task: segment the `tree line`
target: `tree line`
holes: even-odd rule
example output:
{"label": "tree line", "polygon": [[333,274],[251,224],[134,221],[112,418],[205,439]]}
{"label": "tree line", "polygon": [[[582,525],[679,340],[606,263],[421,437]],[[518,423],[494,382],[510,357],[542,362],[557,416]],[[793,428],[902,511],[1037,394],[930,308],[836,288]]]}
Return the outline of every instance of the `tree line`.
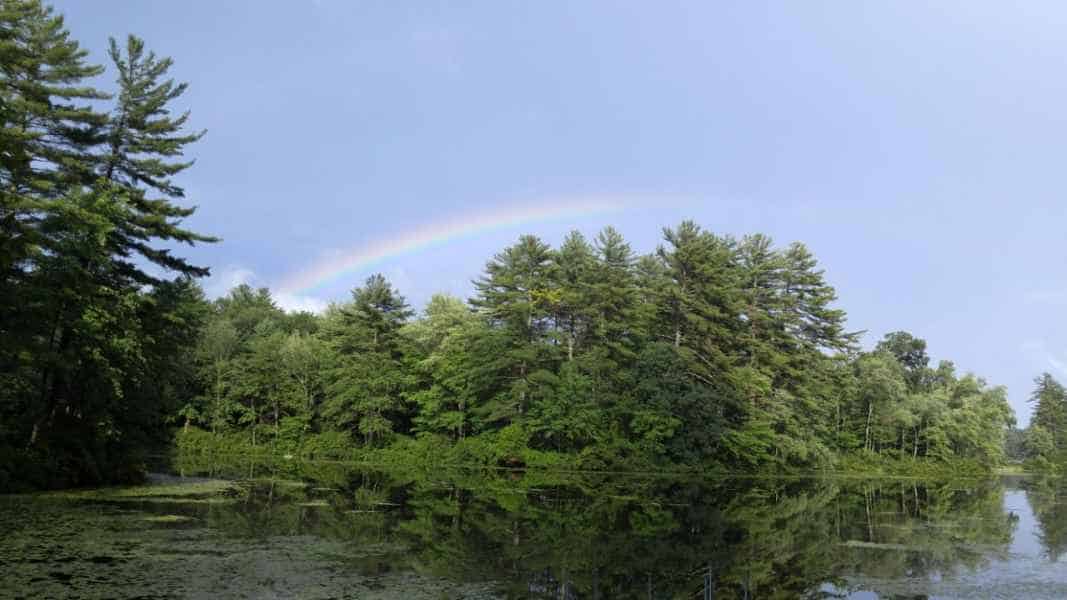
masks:
{"label": "tree line", "polygon": [[204,134],[188,127],[189,113],[174,108],[187,86],[167,76],[173,62],[150,51],[135,35],[109,44],[113,90],[94,87],[104,68],[93,64],[51,8],[36,0],[5,0],[0,6],[0,396],[0,489],[22,482],[37,486],[83,484],[136,477],[146,452],[169,444],[171,427],[279,450],[405,447],[458,448],[460,457],[507,464],[565,457],[586,466],[719,465],[732,468],[825,464],[842,454],[890,457],[967,458],[994,464],[1002,458],[1005,431],[1014,421],[1003,391],[972,375],[958,376],[950,362],[930,368],[924,342],[904,332],[891,333],[871,352],[862,352],[813,254],[800,242],[777,248],[766,235],[721,236],[688,221],[664,230],[661,247],[641,256],[610,226],[590,240],[573,232],[556,248],[529,234],[490,259],[469,300],[438,295],[417,315],[390,283],[377,274],[321,315],[280,311],[267,290],[243,286],[209,302],[196,282],[209,272],[174,253],[176,246],[217,241],[181,225],[193,212],[175,178],[191,165],[184,151]]}
{"label": "tree line", "polygon": [[776,248],[766,235],[720,236],[687,221],[663,231],[663,244],[652,254],[637,255],[617,231],[607,226],[591,241],[574,231],[556,248],[529,234],[489,259],[469,301],[435,294],[417,317],[404,298],[382,275],[374,275],[321,315],[284,313],[266,290],[240,286],[211,304],[193,359],[199,392],[180,409],[180,425],[220,433],[239,432],[249,445],[279,444],[289,452],[319,434],[367,448],[417,439],[503,464],[522,462],[524,450],[575,457],[584,466],[717,465],[735,469],[828,464],[842,454],[898,458],[969,459],[993,465],[1003,460],[1005,435],[1015,421],[1004,391],[971,374],[959,375],[950,361],[931,366],[924,341],[904,332],[889,333],[870,351],[861,351],[816,260],[802,243]]}

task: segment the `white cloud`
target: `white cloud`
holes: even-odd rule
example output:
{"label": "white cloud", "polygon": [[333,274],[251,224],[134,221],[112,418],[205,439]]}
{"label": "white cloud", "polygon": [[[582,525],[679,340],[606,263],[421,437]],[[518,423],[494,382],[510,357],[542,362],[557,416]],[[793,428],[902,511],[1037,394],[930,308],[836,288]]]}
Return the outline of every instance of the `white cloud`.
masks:
{"label": "white cloud", "polygon": [[[204,287],[206,295],[212,299],[226,295],[233,288],[242,284],[247,284],[258,288],[264,285],[253,270],[239,265],[229,265],[212,274],[205,283]],[[280,293],[272,290],[272,296],[276,304],[284,310],[291,312],[305,311],[315,313],[323,313],[330,303],[325,300],[314,296]]]}
{"label": "white cloud", "polygon": [[250,269],[237,265],[229,265],[216,271],[205,281],[204,286],[205,294],[212,299],[226,295],[233,288],[243,284],[255,285],[257,278],[255,272]]}
{"label": "white cloud", "polygon": [[274,300],[280,307],[288,312],[305,312],[320,313],[324,312],[330,303],[318,297],[280,293],[273,296]]}
{"label": "white cloud", "polygon": [[[229,265],[211,274],[204,286],[204,292],[208,298],[218,298],[226,295],[232,289],[242,284],[246,284],[256,287],[264,286],[254,270],[238,265]],[[271,294],[276,304],[286,311],[295,312],[321,313],[326,310],[330,302],[311,296],[303,296],[296,294],[285,294],[271,289]]]}

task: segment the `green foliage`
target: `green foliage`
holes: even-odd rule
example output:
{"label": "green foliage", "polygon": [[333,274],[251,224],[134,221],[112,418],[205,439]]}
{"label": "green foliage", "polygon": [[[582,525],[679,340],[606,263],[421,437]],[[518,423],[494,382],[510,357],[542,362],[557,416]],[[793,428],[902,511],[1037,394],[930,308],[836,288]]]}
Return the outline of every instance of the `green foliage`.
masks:
{"label": "green foliage", "polygon": [[140,468],[139,453],[164,441],[164,426],[170,418],[202,419],[191,350],[205,314],[203,296],[191,279],[208,273],[171,253],[170,244],[214,241],[180,225],[194,210],[179,204],[184,192],[170,180],[192,163],[182,160],[186,146],[201,135],[182,133],[188,116],[172,119],[167,115],[186,86],[163,79],[172,61],[145,52],[144,42],[132,37],[124,53],[114,46],[112,56],[118,79],[114,95],[96,89],[90,84],[104,69],[86,62],[87,53],[71,40],[62,18],[37,0],[12,0],[0,8],[0,280],[0,446],[35,463],[43,476],[13,476],[38,486],[84,484],[128,478]]}
{"label": "green foliage", "polygon": [[359,448],[346,432],[329,431],[315,434],[307,434],[303,429],[303,423],[296,419],[284,419],[281,425],[278,445],[264,444],[252,445],[250,436],[239,430],[222,433],[206,431],[196,427],[181,430],[175,433],[175,449],[180,459],[187,460],[191,457],[214,457],[225,461],[227,457],[250,456],[290,456],[294,458],[313,459],[354,460],[364,457]]}
{"label": "green foliage", "polygon": [[904,331],[899,331],[886,334],[883,340],[878,343],[876,350],[893,355],[904,370],[907,383],[911,392],[922,390],[930,378],[927,368],[930,360],[926,352],[926,342]]}
{"label": "green foliage", "polygon": [[370,444],[388,441],[393,434],[398,423],[407,418],[403,392],[409,376],[403,367],[400,330],[410,313],[404,300],[380,274],[368,278],[364,287],[352,291],[352,303],[333,308],[323,328],[327,350],[325,379],[328,394],[322,412],[335,426],[356,433]]}
{"label": "green foliage", "polygon": [[951,364],[943,361],[935,371],[926,367],[925,342],[905,332],[888,334],[872,353],[861,354],[854,362],[854,380],[850,397],[841,406],[837,421],[839,446],[843,449],[862,448],[864,452],[887,456],[892,459],[925,457],[942,461],[963,459],[980,461],[988,468],[1002,464],[1005,459],[1005,441],[1015,422],[1004,388],[987,386],[984,381],[970,374],[957,378]]}
{"label": "green foliage", "polygon": [[907,456],[893,455],[886,453],[860,452],[837,456],[829,469],[840,474],[867,478],[888,477],[897,477],[928,480],[942,480],[960,478],[985,479],[990,475],[989,465],[979,460],[967,458],[953,458],[942,460],[935,460]]}
{"label": "green foliage", "polygon": [[[497,467],[547,466],[599,470],[702,470],[746,471],[854,468],[895,473],[901,465],[935,471],[946,464],[996,466],[1004,462],[1004,440],[1015,422],[1003,391],[972,375],[958,376],[950,362],[929,368],[925,342],[905,332],[890,333],[872,352],[856,352],[854,335],[844,331],[844,313],[833,307],[835,295],[809,251],[798,243],[777,250],[766,236],[718,237],[688,222],[665,232],[665,247],[636,261],[618,232],[606,228],[591,245],[575,232],[556,250],[529,235],[491,260],[471,302],[437,294],[415,319],[400,294],[380,275],[371,276],[347,304],[335,305],[323,315],[288,315],[277,309],[268,291],[239,287],[212,304],[197,349],[201,395],[175,410],[175,422],[206,426],[226,442],[212,451],[345,458],[397,464],[458,464]],[[855,454],[863,459],[855,465],[838,460]]]}
{"label": "green foliage", "polygon": [[1035,389],[1031,397],[1031,402],[1035,405],[1031,427],[1039,429],[1034,440],[1035,444],[1030,448],[1036,453],[1047,457],[1056,452],[1067,450],[1067,390],[1048,373],[1044,373],[1035,379]]}

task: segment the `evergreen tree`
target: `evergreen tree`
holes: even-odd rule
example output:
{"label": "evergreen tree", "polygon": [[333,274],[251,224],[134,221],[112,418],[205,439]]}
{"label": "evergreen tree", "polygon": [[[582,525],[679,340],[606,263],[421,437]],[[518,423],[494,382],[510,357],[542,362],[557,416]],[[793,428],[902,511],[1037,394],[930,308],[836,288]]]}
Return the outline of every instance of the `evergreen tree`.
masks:
{"label": "evergreen tree", "polygon": [[550,340],[555,295],[552,291],[552,250],[535,236],[522,236],[517,243],[497,255],[486,266],[484,276],[474,283],[478,294],[471,302],[494,326],[503,329],[507,345],[501,375],[506,381],[506,392],[496,396],[480,407],[481,415],[489,422],[512,422],[524,414],[542,386],[553,384],[553,374],[560,359],[559,346]]}
{"label": "evergreen tree", "polygon": [[[99,141],[99,131],[108,117],[93,108],[93,101],[106,99],[109,95],[83,83],[102,72],[102,67],[86,63],[87,51],[71,38],[62,18],[38,0],[10,0],[0,5],[0,149],[0,257],[0,299],[6,309],[14,299],[11,288],[31,264],[37,250],[48,243],[36,228],[57,198],[92,181],[93,148]],[[7,309],[5,315],[14,316]]]}
{"label": "evergreen tree", "polygon": [[1030,399],[1034,407],[1031,427],[1037,426],[1043,429],[1051,438],[1051,447],[1058,452],[1067,449],[1067,390],[1054,378],[1046,372],[1034,379],[1035,387]]}
{"label": "evergreen tree", "polygon": [[673,346],[684,364],[686,377],[699,384],[700,393],[682,398],[676,414],[683,415],[681,436],[690,439],[707,431],[722,431],[726,450],[734,457],[762,456],[766,445],[759,434],[742,432],[735,426],[744,421],[743,391],[739,389],[734,370],[738,360],[736,349],[737,332],[742,323],[740,316],[739,271],[736,266],[733,242],[704,231],[693,222],[685,221],[675,229],[666,229],[663,234],[667,245],[658,249],[657,255],[665,267],[666,276],[658,293],[658,317],[652,326],[652,339],[665,341]]}
{"label": "evergreen tree", "polygon": [[[12,419],[19,423],[10,433],[15,436],[24,433],[36,442],[41,412],[49,412],[41,386],[51,385],[51,366],[56,364],[56,339],[61,334],[56,319],[70,320],[63,302],[49,292],[66,257],[59,254],[72,248],[76,234],[70,230],[85,213],[84,206],[72,207],[63,199],[91,181],[92,151],[106,117],[93,108],[92,103],[108,96],[83,82],[99,74],[103,68],[86,63],[87,54],[65,29],[63,18],[37,0],[4,2],[0,7],[0,340],[0,371],[8,376],[6,388],[16,392],[5,402]],[[92,215],[82,230],[90,235],[106,235],[106,226]],[[73,222],[63,224],[60,215]]]}
{"label": "evergreen tree", "polygon": [[574,360],[576,349],[581,352],[591,333],[593,314],[590,305],[590,286],[595,259],[592,248],[579,232],[573,231],[568,234],[559,250],[553,254],[551,267],[552,287],[542,292],[541,297],[548,308],[554,313],[555,327],[562,339],[562,343],[566,349],[566,358],[569,362]]}
{"label": "evergreen tree", "polygon": [[215,309],[217,314],[230,322],[234,329],[239,343],[243,344],[252,338],[256,329],[265,321],[272,321],[280,324],[285,318],[284,312],[276,304],[267,288],[261,288],[255,289],[246,284],[240,284],[229,291],[226,295],[215,300]]}
{"label": "evergreen tree", "polygon": [[[137,420],[142,423],[160,423],[170,420],[188,406],[193,407],[193,399],[201,396],[196,350],[202,329],[210,314],[211,307],[198,283],[190,277],[181,277],[174,281],[161,282],[142,298],[139,317],[145,338],[143,371],[135,380],[127,382],[127,386],[134,387],[126,395],[142,399],[132,408],[143,413]],[[185,426],[201,418],[199,412],[186,411],[181,416]]]}
{"label": "evergreen tree", "polygon": [[406,302],[380,274],[368,278],[363,286],[352,291],[352,302],[337,308],[328,316],[324,333],[330,351],[326,373],[327,398],[323,406],[324,415],[338,427],[357,433],[370,444],[377,444],[387,438],[408,419],[403,400],[408,377],[403,368],[400,329],[411,314]]}
{"label": "evergreen tree", "polygon": [[614,228],[607,227],[598,234],[595,242],[596,262],[590,277],[589,304],[594,317],[591,335],[593,344],[599,349],[597,371],[600,377],[615,379],[618,384],[625,385],[627,368],[635,359],[640,348],[648,336],[646,318],[639,307],[640,291],[634,265],[635,260],[630,246]]}
{"label": "evergreen tree", "polygon": [[830,305],[837,300],[835,289],[824,281],[822,270],[817,269],[817,261],[804,244],[793,243],[784,252],[785,270],[785,294],[790,301],[786,309],[786,318],[789,328],[805,347],[812,349],[838,351],[851,350],[858,334],[844,332],[845,312]]}
{"label": "evergreen tree", "polygon": [[677,228],[663,231],[668,247],[662,247],[656,252],[665,265],[668,277],[659,302],[660,318],[653,335],[654,339],[669,340],[689,362],[689,375],[713,387],[734,365],[734,342],[739,324],[740,299],[738,281],[739,273],[733,260],[734,248],[731,240],[718,238],[709,232],[702,231],[694,222],[686,221]]}
{"label": "evergreen tree", "polygon": [[[188,244],[218,240],[181,228],[181,220],[193,214],[196,208],[179,206],[173,202],[184,198],[184,190],[171,179],[192,165],[192,161],[180,161],[186,146],[199,140],[205,132],[184,132],[189,116],[188,110],[175,118],[170,117],[174,102],[187,90],[187,84],[163,79],[174,62],[169,58],[159,58],[152,52],[146,52],[143,39],[130,35],[122,51],[114,38],[110,38],[109,55],[117,70],[119,91],[114,108],[102,133],[107,146],[98,171],[105,180],[126,192],[129,214],[113,237],[116,254],[126,257],[135,251],[149,261],[167,269],[185,274],[203,276],[208,274],[207,269],[195,266],[163,249],[151,246],[149,240],[172,240]],[[142,282],[152,284],[156,279],[127,263],[130,274]]]}
{"label": "evergreen tree", "polygon": [[471,311],[460,299],[444,295],[434,295],[428,304],[423,318],[407,325],[402,333],[409,339],[411,368],[419,378],[410,397],[417,410],[413,421],[416,434],[437,433],[446,434],[456,439],[462,439],[476,427],[470,413],[472,407],[477,407],[491,383],[484,380],[485,364],[475,358],[473,350],[488,335],[486,323]]}
{"label": "evergreen tree", "polygon": [[[0,444],[55,456],[78,455],[86,458],[68,466],[66,476],[91,481],[112,477],[99,467],[121,462],[120,451],[148,438],[174,410],[176,386],[189,394],[191,332],[198,329],[195,306],[203,307],[187,283],[179,285],[169,277],[207,274],[155,245],[168,239],[192,243],[212,239],[180,228],[179,221],[192,211],[165,202],[144,200],[143,182],[100,177],[113,120],[94,106],[110,96],[87,83],[103,69],[86,62],[87,53],[71,38],[61,17],[37,0],[11,0],[0,5],[0,254],[0,364],[16,394],[0,410],[13,416]],[[129,148],[146,165],[164,154],[181,162],[182,144],[168,148],[146,145]],[[148,374],[147,368],[160,366],[169,359],[176,363],[170,372],[186,374],[186,380]],[[170,271],[166,277],[150,276],[135,254]],[[165,114],[172,95],[155,102],[156,114]]]}

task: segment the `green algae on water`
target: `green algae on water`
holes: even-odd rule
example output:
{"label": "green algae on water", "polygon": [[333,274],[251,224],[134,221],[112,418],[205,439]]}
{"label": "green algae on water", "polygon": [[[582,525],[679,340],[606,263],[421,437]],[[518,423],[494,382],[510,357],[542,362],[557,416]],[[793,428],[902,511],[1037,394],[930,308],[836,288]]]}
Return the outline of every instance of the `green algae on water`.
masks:
{"label": "green algae on water", "polygon": [[142,520],[153,523],[182,523],[195,521],[196,519],[192,517],[180,515],[169,515],[154,515],[146,517]]}
{"label": "green algae on water", "polygon": [[234,482],[221,480],[196,480],[187,482],[118,487],[111,487],[83,490],[73,490],[43,493],[39,496],[52,498],[78,500],[120,501],[126,500],[145,501],[159,500],[182,501],[203,500],[215,497],[233,497],[241,493],[241,487]]}

